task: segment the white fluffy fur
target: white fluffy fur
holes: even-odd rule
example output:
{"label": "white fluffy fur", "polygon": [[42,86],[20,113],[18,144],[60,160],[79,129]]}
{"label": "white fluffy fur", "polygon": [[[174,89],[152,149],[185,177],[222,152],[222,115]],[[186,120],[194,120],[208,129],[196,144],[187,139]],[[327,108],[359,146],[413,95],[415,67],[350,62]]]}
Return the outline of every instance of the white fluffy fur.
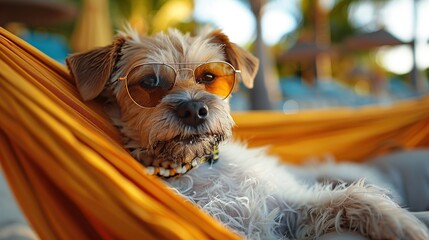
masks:
{"label": "white fluffy fur", "polygon": [[[198,205],[205,211],[222,222],[233,230],[249,239],[316,239],[327,233],[334,231],[355,231],[373,239],[428,239],[428,234],[424,225],[405,210],[401,208],[386,195],[386,191],[372,185],[365,184],[364,181],[358,181],[348,186],[341,184],[335,187],[312,182],[307,184],[306,179],[299,171],[295,173],[296,167],[280,164],[276,158],[266,155],[264,149],[249,149],[244,145],[236,143],[228,143],[220,148],[220,160],[214,165],[203,165],[182,177],[168,180],[170,185],[190,201]],[[361,175],[364,169],[355,168],[350,174]],[[328,168],[334,171],[336,167],[332,166]]]}

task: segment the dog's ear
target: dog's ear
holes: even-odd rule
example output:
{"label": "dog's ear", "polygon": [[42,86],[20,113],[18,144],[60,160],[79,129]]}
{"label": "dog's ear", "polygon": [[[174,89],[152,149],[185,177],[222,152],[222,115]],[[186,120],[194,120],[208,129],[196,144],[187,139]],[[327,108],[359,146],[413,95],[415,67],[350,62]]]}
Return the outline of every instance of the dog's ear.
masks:
{"label": "dog's ear", "polygon": [[93,49],[85,52],[72,54],[66,59],[66,63],[70,71],[73,78],[75,79],[76,85],[82,97],[85,101],[94,99],[96,97],[101,93],[107,81],[110,77],[114,66],[118,57],[122,46],[125,41],[125,38],[119,37],[110,45]]}
{"label": "dog's ear", "polygon": [[212,42],[223,45],[227,60],[229,62],[237,69],[241,70],[241,74],[242,80],[245,86],[249,88],[253,88],[254,79],[258,70],[259,64],[259,60],[249,52],[235,44],[229,41],[229,38],[219,30],[215,30],[209,34]]}

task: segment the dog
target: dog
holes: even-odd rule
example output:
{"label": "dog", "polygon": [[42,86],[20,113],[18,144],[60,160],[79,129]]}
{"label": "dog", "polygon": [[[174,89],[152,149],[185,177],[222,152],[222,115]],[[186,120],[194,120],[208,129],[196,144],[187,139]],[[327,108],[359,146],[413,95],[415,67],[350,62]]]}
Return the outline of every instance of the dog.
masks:
{"label": "dog", "polygon": [[317,239],[328,233],[351,231],[371,239],[429,239],[427,228],[409,212],[398,205],[383,188],[366,183],[362,180],[335,183],[307,182],[297,174],[297,167],[281,164],[277,158],[266,154],[263,148],[250,149],[244,143],[230,141],[234,122],[230,114],[229,99],[240,83],[251,89],[259,64],[257,57],[235,44],[221,30],[212,30],[193,36],[173,29],[150,36],[141,36],[130,28],[120,32],[112,44],[85,52],[72,54],[65,60],[83,100],[87,101],[95,99],[103,102],[107,113],[124,138],[124,146],[145,168],[148,174],[162,177],[169,186],[190,201],[196,204],[237,233],[249,239]]}

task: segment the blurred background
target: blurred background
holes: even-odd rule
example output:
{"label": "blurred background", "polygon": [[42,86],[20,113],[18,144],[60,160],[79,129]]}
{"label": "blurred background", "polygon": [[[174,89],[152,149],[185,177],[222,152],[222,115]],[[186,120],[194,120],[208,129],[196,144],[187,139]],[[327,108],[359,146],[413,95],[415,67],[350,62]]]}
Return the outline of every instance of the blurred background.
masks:
{"label": "blurred background", "polygon": [[116,31],[128,23],[148,35],[174,26],[186,32],[195,33],[208,24],[222,29],[232,41],[254,53],[262,61],[253,90],[243,88],[231,98],[232,109],[236,111],[269,109],[293,112],[308,109],[336,107],[357,107],[370,104],[390,104],[398,100],[417,97],[428,92],[429,62],[429,0],[221,0],[24,0],[0,0],[0,25],[19,36],[48,55],[62,63],[69,53],[109,44]]}

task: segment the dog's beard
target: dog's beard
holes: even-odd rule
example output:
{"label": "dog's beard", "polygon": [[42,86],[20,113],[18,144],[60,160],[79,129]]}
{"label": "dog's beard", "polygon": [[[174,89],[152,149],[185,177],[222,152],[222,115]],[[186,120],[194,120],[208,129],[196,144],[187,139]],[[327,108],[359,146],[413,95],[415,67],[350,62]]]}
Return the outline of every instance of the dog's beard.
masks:
{"label": "dog's beard", "polygon": [[[135,158],[146,167],[146,171],[150,174],[165,177],[169,177],[181,175],[198,166],[206,162],[213,163],[217,158],[217,152],[218,146],[222,144],[232,136],[232,124],[227,124],[216,131],[204,132],[199,133],[194,131],[192,134],[179,133],[175,132],[176,135],[171,135],[171,131],[158,131],[158,140],[153,140],[150,144],[145,146],[139,145],[138,141],[130,140],[126,146]],[[159,132],[169,132],[170,134],[164,135]]]}
{"label": "dog's beard", "polygon": [[149,150],[148,148],[148,153],[154,156],[165,161],[171,161],[175,163],[191,163],[191,161],[197,158],[202,158],[211,154],[214,147],[224,140],[224,135],[218,134],[213,134],[211,135],[205,134],[201,135],[193,135],[185,137],[183,136],[177,136],[172,139],[165,141],[159,141],[154,144]]}
{"label": "dog's beard", "polygon": [[146,148],[135,149],[132,153],[147,169],[148,173],[165,177],[177,176],[188,172],[190,169],[195,168],[208,161],[212,161],[214,151],[225,139],[229,137],[230,133],[220,133],[216,134],[206,134],[186,136],[182,136],[180,135],[168,140],[157,141],[152,145]]}

